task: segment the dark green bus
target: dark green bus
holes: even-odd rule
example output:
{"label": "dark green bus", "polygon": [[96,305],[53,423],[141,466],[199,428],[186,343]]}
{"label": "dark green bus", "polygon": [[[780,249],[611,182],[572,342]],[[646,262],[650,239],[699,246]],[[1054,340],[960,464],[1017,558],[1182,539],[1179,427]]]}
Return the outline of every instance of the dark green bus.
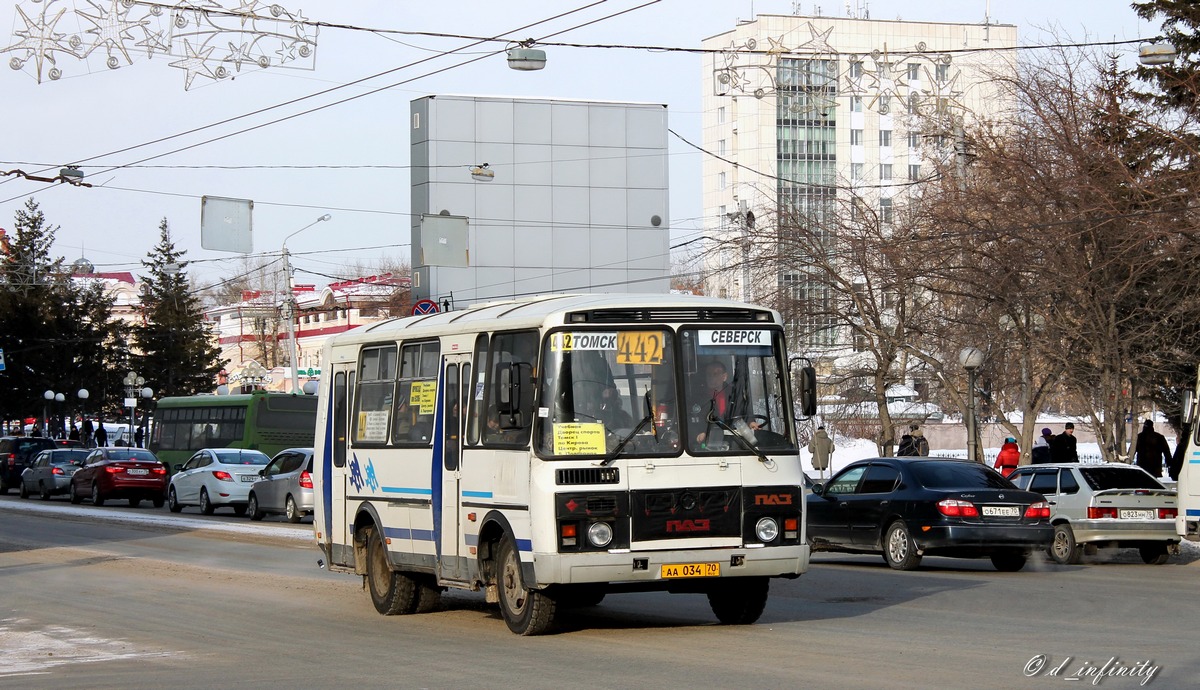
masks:
{"label": "dark green bus", "polygon": [[313,446],[315,436],[317,396],[258,391],[250,394],[168,397],[158,400],[149,448],[173,472],[176,464],[186,462],[196,450],[204,448],[241,448],[258,450],[270,456],[288,448]]}

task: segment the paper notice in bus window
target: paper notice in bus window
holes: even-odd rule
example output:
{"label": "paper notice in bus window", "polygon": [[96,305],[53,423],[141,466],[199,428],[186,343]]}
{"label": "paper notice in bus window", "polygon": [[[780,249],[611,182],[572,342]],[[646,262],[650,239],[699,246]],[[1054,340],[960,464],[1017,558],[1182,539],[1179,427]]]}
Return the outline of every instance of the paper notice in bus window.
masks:
{"label": "paper notice in bus window", "polygon": [[359,413],[356,441],[365,442],[386,442],[387,438],[388,411],[364,411]]}
{"label": "paper notice in bus window", "polygon": [[617,333],[617,364],[640,364],[657,365],[662,363],[663,343],[663,333],[656,331],[629,331]]}
{"label": "paper notice in bus window", "polygon": [[417,409],[418,415],[429,415],[435,413],[436,397],[436,381],[415,381],[411,383],[410,396],[410,404]]}
{"label": "paper notice in bus window", "polygon": [[617,350],[617,333],[591,332],[559,332],[552,334],[550,341],[551,351],[602,350]]}
{"label": "paper notice in bus window", "polygon": [[554,423],[554,455],[603,455],[605,451],[605,433],[603,423]]}

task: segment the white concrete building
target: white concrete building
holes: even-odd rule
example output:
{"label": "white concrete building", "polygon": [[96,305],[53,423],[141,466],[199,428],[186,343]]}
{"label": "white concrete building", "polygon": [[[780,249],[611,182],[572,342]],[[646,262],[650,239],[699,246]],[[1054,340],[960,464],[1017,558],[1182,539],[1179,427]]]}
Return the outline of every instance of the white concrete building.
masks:
{"label": "white concrete building", "polygon": [[[703,40],[702,47],[718,52],[706,54],[703,63],[703,148],[710,153],[703,162],[703,204],[711,238],[738,239],[751,213],[759,227],[774,223],[778,209],[795,209],[816,218],[835,213],[851,193],[862,197],[886,224],[933,158],[954,151],[954,136],[929,137],[929,116],[948,123],[986,116],[1008,105],[987,75],[1013,70],[1017,31],[1014,25],[963,24],[828,17],[761,15],[732,30]],[[751,275],[734,243],[732,248],[707,253],[707,294],[749,301],[768,299],[777,292],[796,291],[804,277],[764,268]],[[792,325],[809,340],[797,344],[812,354],[833,354],[849,345],[834,324],[802,322],[815,317],[799,309]],[[809,290],[805,299],[822,299]]]}

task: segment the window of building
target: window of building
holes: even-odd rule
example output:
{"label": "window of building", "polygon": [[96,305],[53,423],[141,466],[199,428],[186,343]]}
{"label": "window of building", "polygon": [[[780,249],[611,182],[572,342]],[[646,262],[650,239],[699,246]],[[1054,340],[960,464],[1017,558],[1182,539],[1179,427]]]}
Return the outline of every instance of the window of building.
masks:
{"label": "window of building", "polygon": [[863,63],[860,61],[851,61],[849,64],[849,78],[860,78],[863,74]]}
{"label": "window of building", "polygon": [[851,181],[860,181],[863,176],[863,171],[864,167],[862,163],[851,163]]}
{"label": "window of building", "polygon": [[722,190],[726,189],[726,173],[721,171],[718,175],[718,188]]}
{"label": "window of building", "polygon": [[893,213],[892,200],[885,198],[880,200],[880,223],[889,224],[893,222]]}
{"label": "window of building", "polygon": [[889,163],[880,165],[880,182],[890,182],[892,179],[893,165]]}
{"label": "window of building", "polygon": [[908,141],[908,145],[910,149],[919,149],[920,145],[920,136],[918,132],[909,132],[907,135]]}
{"label": "window of building", "polygon": [[920,76],[920,65],[915,63],[911,63],[907,66],[908,68],[908,80],[913,81],[919,80]]}
{"label": "window of building", "polygon": [[852,146],[856,145],[859,146],[863,145],[863,129],[850,129],[850,142]]}
{"label": "window of building", "polygon": [[850,101],[851,107],[851,112],[862,112],[863,108],[863,100],[861,96],[852,96]]}
{"label": "window of building", "polygon": [[946,82],[949,78],[949,64],[938,64],[936,67],[935,77],[938,82]]}
{"label": "window of building", "polygon": [[718,140],[718,154],[722,156],[726,156],[726,140]]}
{"label": "window of building", "polygon": [[891,140],[892,130],[880,130],[879,135],[879,145],[882,147],[890,147],[892,144]]}
{"label": "window of building", "polygon": [[719,107],[717,110],[717,116],[718,124],[724,124],[726,121],[726,111],[725,107]]}
{"label": "window of building", "polygon": [[908,114],[918,114],[920,109],[920,96],[915,93],[910,93],[907,98],[906,105]]}
{"label": "window of building", "polygon": [[908,177],[909,181],[916,181],[920,179],[920,164],[908,164]]}
{"label": "window of building", "polygon": [[879,98],[879,102],[878,109],[881,114],[886,114],[890,112],[890,95],[881,95]]}

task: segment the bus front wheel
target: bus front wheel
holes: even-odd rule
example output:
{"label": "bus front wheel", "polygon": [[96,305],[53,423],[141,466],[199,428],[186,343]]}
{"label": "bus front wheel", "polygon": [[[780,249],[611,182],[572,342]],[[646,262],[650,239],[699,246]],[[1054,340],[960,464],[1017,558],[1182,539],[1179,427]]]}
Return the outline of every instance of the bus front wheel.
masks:
{"label": "bus front wheel", "polygon": [[379,613],[386,615],[410,614],[416,611],[418,600],[418,590],[416,581],[407,575],[393,570],[388,561],[385,544],[381,533],[374,529],[368,529],[365,538],[367,545],[367,582],[373,604]]}
{"label": "bus front wheel", "polygon": [[542,591],[527,589],[522,582],[520,558],[513,538],[506,535],[500,543],[498,554],[498,564],[497,571],[500,609],[506,624],[512,632],[524,636],[539,635],[549,630],[554,622],[556,611],[556,602]]}
{"label": "bus front wheel", "polygon": [[763,576],[752,578],[734,578],[718,583],[707,595],[712,610],[721,623],[727,625],[748,625],[756,622],[764,611],[769,591],[769,580]]}

